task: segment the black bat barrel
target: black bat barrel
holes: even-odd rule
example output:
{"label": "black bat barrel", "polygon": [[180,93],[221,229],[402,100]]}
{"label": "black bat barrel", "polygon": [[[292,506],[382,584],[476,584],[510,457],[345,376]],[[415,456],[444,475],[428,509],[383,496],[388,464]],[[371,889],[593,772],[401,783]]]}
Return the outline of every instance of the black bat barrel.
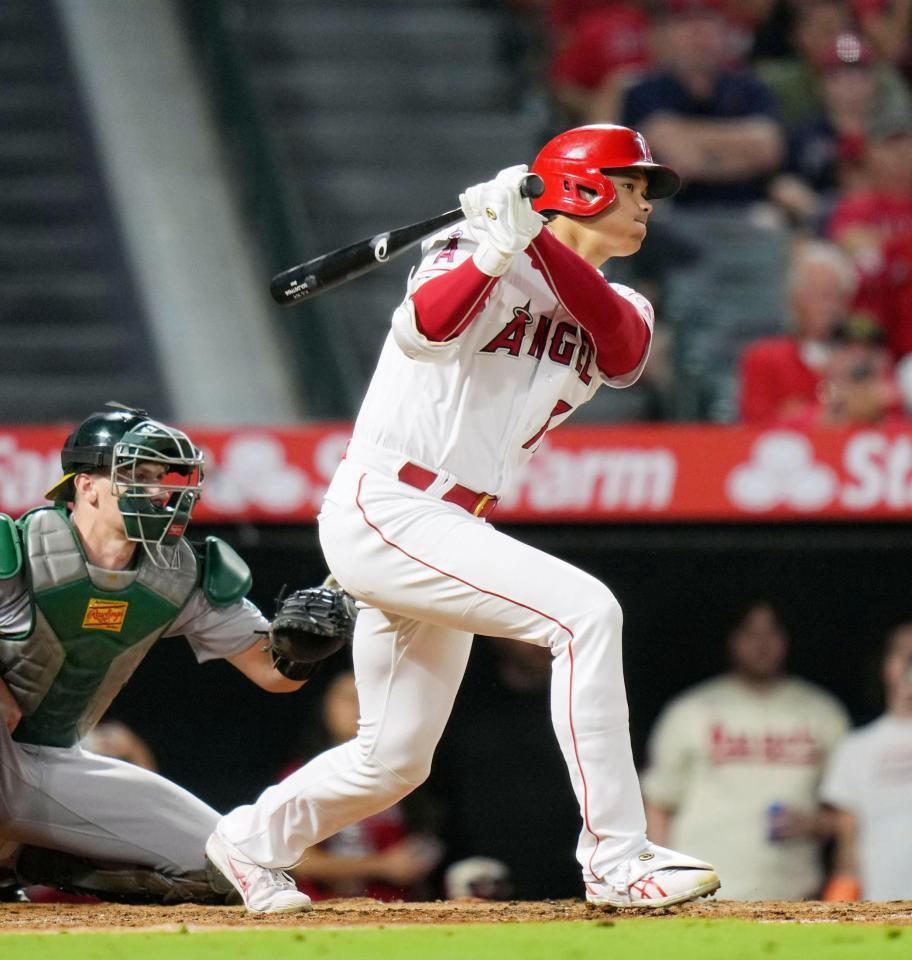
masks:
{"label": "black bat barrel", "polygon": [[[273,276],[270,286],[271,295],[276,302],[285,306],[294,305],[346,283],[394,259],[428,236],[463,218],[462,209],[456,208],[432,218],[378,234],[318,257]],[[519,189],[522,195],[531,199],[542,195],[545,186],[536,174],[528,174]]]}

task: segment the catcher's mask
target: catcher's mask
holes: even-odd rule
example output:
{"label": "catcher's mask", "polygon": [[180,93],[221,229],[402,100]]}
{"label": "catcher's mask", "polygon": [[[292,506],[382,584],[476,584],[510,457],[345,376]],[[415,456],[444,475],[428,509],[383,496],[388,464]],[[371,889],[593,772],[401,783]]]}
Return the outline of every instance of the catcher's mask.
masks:
{"label": "catcher's mask", "polygon": [[78,426],[66,441],[61,456],[64,476],[45,496],[58,502],[71,502],[76,497],[72,479],[80,472],[97,472],[109,466],[112,491],[124,520],[125,534],[129,540],[140,543],[154,565],[174,570],[180,563],[179,542],[184,533],[202,486],[204,455],[182,431],[151,419],[145,411],[122,407],[116,412],[94,414]]}

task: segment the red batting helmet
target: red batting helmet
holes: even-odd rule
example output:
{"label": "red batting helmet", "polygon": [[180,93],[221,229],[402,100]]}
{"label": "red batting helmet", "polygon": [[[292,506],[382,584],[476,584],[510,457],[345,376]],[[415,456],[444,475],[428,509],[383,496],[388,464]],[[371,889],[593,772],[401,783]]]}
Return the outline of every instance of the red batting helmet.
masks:
{"label": "red batting helmet", "polygon": [[672,196],[680,186],[680,177],[672,169],[654,162],[644,137],[635,130],[619,125],[597,124],[572,129],[556,136],[543,147],[530,170],[542,177],[545,185],[544,193],[532,204],[538,212],[555,211],[576,216],[593,216],[606,208],[616,199],[616,189],[604,171],[632,168],[642,171],[648,177],[648,198],[654,199]]}

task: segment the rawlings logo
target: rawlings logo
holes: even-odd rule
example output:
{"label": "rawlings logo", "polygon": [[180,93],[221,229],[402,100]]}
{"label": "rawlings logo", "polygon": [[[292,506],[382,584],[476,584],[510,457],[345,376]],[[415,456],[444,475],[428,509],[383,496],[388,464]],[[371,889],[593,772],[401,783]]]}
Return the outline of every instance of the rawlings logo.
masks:
{"label": "rawlings logo", "polygon": [[98,598],[90,598],[87,606],[82,624],[82,628],[118,632],[122,630],[128,607],[128,601],[105,600]]}

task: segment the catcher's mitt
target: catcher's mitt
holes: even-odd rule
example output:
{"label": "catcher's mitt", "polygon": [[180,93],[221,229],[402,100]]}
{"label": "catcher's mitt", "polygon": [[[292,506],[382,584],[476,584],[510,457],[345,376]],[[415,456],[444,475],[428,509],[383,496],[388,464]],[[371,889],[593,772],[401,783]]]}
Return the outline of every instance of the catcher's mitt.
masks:
{"label": "catcher's mitt", "polygon": [[294,591],[279,602],[277,612],[269,630],[269,647],[276,669],[285,676],[295,680],[306,679],[318,663],[334,653],[346,644],[351,643],[357,611],[354,601],[340,588],[323,586]]}

